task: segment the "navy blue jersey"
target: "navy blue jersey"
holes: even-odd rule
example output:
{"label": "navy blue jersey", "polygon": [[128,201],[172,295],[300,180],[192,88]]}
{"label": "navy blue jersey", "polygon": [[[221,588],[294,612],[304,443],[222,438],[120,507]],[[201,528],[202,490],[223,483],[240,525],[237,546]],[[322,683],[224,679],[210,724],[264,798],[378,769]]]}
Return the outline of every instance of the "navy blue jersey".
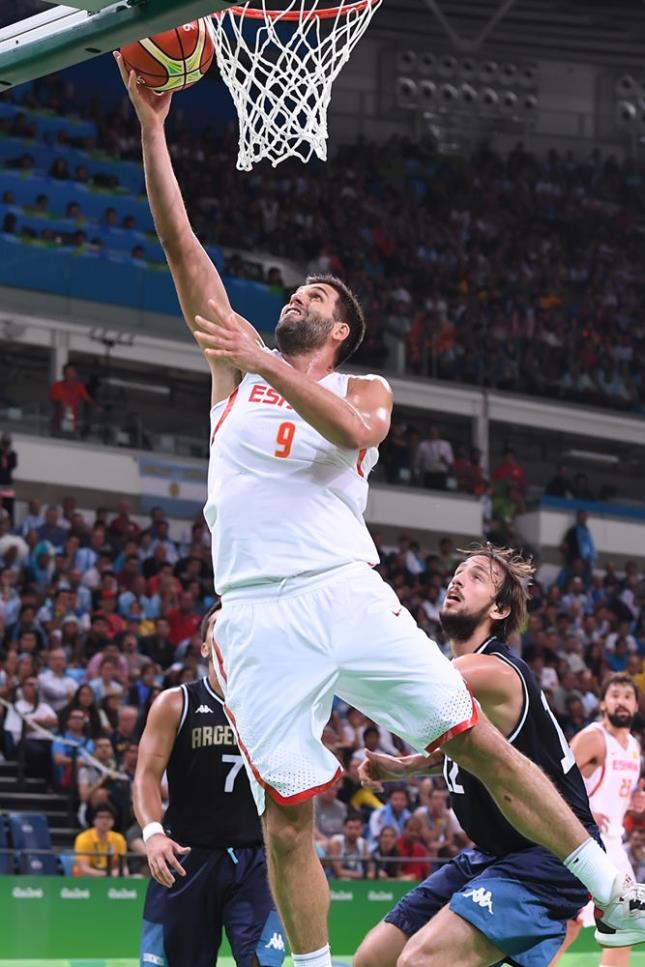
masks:
{"label": "navy blue jersey", "polygon": [[[573,754],[559,725],[548,706],[546,699],[530,668],[497,638],[491,638],[478,648],[475,653],[488,655],[513,666],[521,679],[523,691],[522,707],[516,727],[508,738],[512,745],[538,765],[551,780],[576,816],[586,828],[595,827],[584,783]],[[451,805],[462,827],[480,850],[498,856],[534,847],[532,843],[515,830],[505,818],[481,782],[446,756],[444,764],[444,776],[451,794]]]}
{"label": "navy blue jersey", "polygon": [[171,837],[182,845],[207,848],[251,847],[262,844],[261,827],[241,755],[232,729],[225,715],[222,701],[213,690],[206,677],[197,682],[181,686],[183,707],[176,738],[167,768],[169,803],[163,822]]}

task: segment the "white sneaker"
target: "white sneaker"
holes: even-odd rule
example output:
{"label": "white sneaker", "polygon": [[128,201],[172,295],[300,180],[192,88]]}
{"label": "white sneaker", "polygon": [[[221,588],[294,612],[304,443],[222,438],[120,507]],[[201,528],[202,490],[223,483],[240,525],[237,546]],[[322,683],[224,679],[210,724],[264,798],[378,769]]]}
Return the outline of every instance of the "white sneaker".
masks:
{"label": "white sneaker", "polygon": [[596,922],[595,939],[598,944],[604,947],[629,947],[645,942],[645,884],[637,884],[628,873],[621,878],[617,877],[615,895],[605,907],[601,907],[596,903],[595,912]]}

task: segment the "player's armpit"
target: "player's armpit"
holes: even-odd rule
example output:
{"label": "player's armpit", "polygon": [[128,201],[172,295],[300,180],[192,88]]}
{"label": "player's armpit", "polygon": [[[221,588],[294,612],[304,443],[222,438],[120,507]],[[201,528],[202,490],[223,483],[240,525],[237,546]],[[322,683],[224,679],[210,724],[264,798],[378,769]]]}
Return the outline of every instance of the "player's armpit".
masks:
{"label": "player's armpit", "polygon": [[469,654],[454,659],[453,663],[465,680],[474,696],[478,700],[487,716],[501,733],[508,736],[515,728],[521,713],[524,696],[524,691],[520,674],[513,666],[495,657],[487,655]]}
{"label": "player's armpit", "polygon": [[577,765],[584,778],[588,778],[604,762],[605,754],[605,744],[603,736],[599,729],[586,729],[576,734],[571,741],[571,748],[574,754]]}

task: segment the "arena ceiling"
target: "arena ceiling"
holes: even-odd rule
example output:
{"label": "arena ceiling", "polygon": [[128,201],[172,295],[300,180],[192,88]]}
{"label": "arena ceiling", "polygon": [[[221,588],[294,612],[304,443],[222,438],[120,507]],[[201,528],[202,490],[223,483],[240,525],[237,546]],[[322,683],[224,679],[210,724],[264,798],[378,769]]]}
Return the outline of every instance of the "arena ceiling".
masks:
{"label": "arena ceiling", "polygon": [[[483,54],[494,50],[509,58],[517,57],[548,58],[617,65],[633,66],[645,62],[645,4],[639,0],[509,0],[385,0],[369,30],[398,44],[418,44],[420,39],[438,50],[475,54],[479,49]],[[15,0],[0,3],[0,27],[16,22],[27,16],[52,8],[45,0]],[[477,42],[484,36],[483,46]]]}

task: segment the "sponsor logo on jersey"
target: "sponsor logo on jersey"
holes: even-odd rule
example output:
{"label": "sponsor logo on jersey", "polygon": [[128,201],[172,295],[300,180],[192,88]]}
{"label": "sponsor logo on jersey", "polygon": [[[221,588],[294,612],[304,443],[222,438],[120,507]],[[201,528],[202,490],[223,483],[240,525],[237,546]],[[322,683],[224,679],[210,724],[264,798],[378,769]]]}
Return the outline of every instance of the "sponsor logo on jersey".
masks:
{"label": "sponsor logo on jersey", "polygon": [[59,895],[61,899],[77,900],[90,900],[90,890],[87,888],[83,889],[78,887],[72,888],[63,887],[60,891]]}
{"label": "sponsor logo on jersey", "polygon": [[12,891],[12,897],[16,899],[42,899],[44,895],[43,888],[23,887],[14,887]]}
{"label": "sponsor logo on jersey", "polygon": [[269,940],[265,945],[265,949],[274,949],[283,952],[285,948],[284,940],[281,934],[277,932],[274,932]]}
{"label": "sponsor logo on jersey", "polygon": [[475,904],[479,905],[483,909],[487,909],[490,914],[493,915],[493,906],[491,892],[481,887],[477,889],[467,891],[463,894],[465,898],[471,898]]}
{"label": "sponsor logo on jersey", "polygon": [[204,704],[202,704],[196,709],[196,713],[212,713],[213,711],[208,705]]}

